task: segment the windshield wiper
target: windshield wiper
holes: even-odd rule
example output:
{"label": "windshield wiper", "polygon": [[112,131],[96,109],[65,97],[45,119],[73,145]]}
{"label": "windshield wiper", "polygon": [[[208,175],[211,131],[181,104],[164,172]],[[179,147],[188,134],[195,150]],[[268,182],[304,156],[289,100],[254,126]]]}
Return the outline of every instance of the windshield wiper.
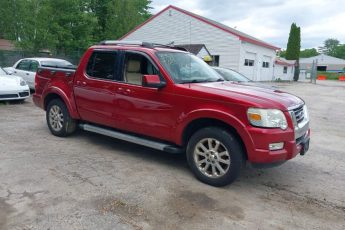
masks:
{"label": "windshield wiper", "polygon": [[212,82],[221,82],[225,80],[221,78],[216,79],[212,78],[207,78],[209,79],[201,79],[185,80],[181,82],[184,83],[197,83]]}

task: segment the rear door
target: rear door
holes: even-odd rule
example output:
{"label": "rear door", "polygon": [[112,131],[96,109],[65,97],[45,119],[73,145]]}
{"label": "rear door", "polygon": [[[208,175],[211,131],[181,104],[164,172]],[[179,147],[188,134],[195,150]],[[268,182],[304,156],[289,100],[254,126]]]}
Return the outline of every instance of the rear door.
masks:
{"label": "rear door", "polygon": [[94,50],[87,63],[86,69],[79,74],[76,75],[74,92],[78,111],[82,119],[83,120],[99,124],[110,126],[116,126],[117,121],[113,119],[116,109],[114,105],[115,87],[115,80],[118,74],[118,51]]}

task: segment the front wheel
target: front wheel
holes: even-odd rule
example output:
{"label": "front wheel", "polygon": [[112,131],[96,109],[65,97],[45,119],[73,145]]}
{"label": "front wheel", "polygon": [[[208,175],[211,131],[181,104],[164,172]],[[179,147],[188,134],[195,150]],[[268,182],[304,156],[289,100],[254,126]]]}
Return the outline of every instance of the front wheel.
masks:
{"label": "front wheel", "polygon": [[64,137],[69,135],[73,133],[76,129],[76,121],[70,117],[69,112],[64,102],[59,99],[55,99],[48,103],[46,114],[46,118],[48,126],[52,134],[57,136]]}
{"label": "front wheel", "polygon": [[207,184],[214,186],[224,186],[233,182],[239,176],[243,161],[243,151],[236,137],[224,129],[216,127],[209,127],[198,130],[189,140],[187,148],[187,160],[192,171],[199,180]]}

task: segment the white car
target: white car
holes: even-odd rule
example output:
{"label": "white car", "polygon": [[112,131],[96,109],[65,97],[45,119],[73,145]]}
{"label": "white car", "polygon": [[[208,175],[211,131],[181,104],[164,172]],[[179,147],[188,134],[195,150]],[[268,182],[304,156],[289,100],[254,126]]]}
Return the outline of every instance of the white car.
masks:
{"label": "white car", "polygon": [[19,76],[9,75],[5,70],[0,67],[0,101],[15,100],[24,100],[30,96],[30,91],[29,87],[25,81],[20,77]]}
{"label": "white car", "polygon": [[18,61],[11,67],[4,68],[8,73],[16,75],[22,77],[28,84],[30,89],[34,90],[35,88],[35,75],[38,68],[42,66],[53,67],[71,67],[75,66],[71,63],[67,61],[62,59],[48,58],[25,58]]}

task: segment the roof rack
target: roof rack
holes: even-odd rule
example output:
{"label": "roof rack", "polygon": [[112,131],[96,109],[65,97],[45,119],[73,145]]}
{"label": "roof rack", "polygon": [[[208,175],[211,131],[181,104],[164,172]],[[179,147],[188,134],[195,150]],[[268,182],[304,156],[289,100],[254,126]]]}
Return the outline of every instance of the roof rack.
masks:
{"label": "roof rack", "polygon": [[107,40],[99,42],[99,45],[132,45],[141,46],[146,48],[150,48],[152,49],[156,47],[168,48],[180,50],[184,51],[188,51],[188,50],[182,47],[175,46],[171,45],[167,45],[155,43],[146,42],[138,41],[130,41],[112,40]]}

